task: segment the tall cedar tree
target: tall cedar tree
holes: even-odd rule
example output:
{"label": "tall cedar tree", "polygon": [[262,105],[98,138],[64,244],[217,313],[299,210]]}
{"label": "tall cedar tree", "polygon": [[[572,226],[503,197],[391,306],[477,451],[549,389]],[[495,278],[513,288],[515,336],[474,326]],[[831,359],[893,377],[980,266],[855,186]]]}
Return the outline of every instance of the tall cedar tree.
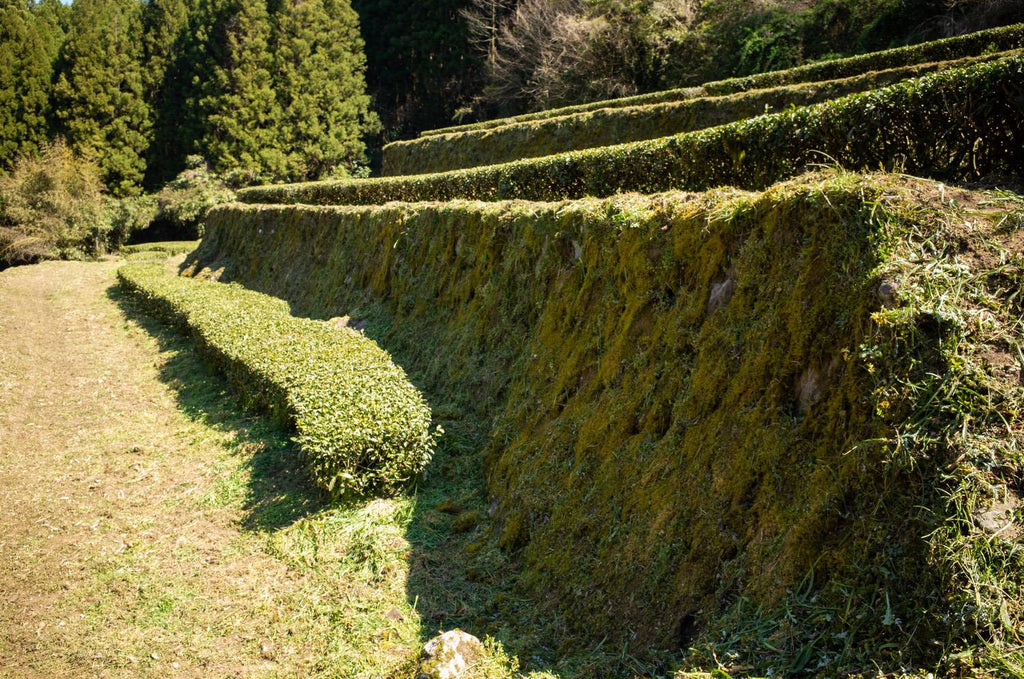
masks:
{"label": "tall cedar tree", "polygon": [[76,0],[73,5],[68,36],[61,53],[58,76],[53,93],[59,129],[73,149],[99,166],[106,186],[117,195],[137,193],[145,168],[145,153],[149,143],[150,111],[144,97],[143,84],[141,6],[134,0]]}
{"label": "tall cedar tree", "polygon": [[368,88],[384,124],[386,141],[410,135],[423,129],[451,124],[452,114],[478,86],[482,60],[471,47],[465,21],[459,12],[470,5],[470,0],[435,0],[431,2],[410,2],[406,0],[353,0],[352,4],[359,16],[366,47]]}
{"label": "tall cedar tree", "polygon": [[36,20],[36,27],[43,41],[51,66],[56,63],[70,25],[71,5],[63,3],[59,0],[38,0],[32,4],[31,10]]}
{"label": "tall cedar tree", "polygon": [[279,151],[278,128],[281,117],[273,82],[274,59],[270,48],[271,24],[265,0],[243,0],[231,3],[220,25],[211,32],[211,38],[223,45],[224,54],[218,59],[199,105],[207,121],[201,144],[213,167],[219,171],[246,170],[270,177],[283,175],[284,155]]}
{"label": "tall cedar tree", "polygon": [[46,48],[46,40],[40,33],[36,19],[28,10],[24,2],[5,0],[0,4],[0,168],[9,169],[19,154],[36,154],[48,138],[49,93],[52,74],[52,62]]}
{"label": "tall cedar tree", "polygon": [[188,26],[189,20],[195,9],[195,0],[148,0],[142,8],[144,58],[146,66],[143,76],[145,92],[148,99],[152,100],[164,87],[165,78],[174,77],[175,73],[168,73],[168,66],[172,63],[175,52]]}
{"label": "tall cedar tree", "polygon": [[346,0],[285,0],[279,11],[277,25],[275,82],[281,114],[280,124],[275,139],[284,157],[283,178],[298,181],[336,174],[347,174],[357,163],[365,160],[363,134],[377,131],[377,117],[369,110],[370,100],[365,91],[365,60],[357,15]]}
{"label": "tall cedar tree", "polygon": [[189,107],[198,107],[197,85],[204,80],[197,71],[204,60],[201,56],[205,50],[197,42],[206,34],[197,27],[197,0],[150,0],[143,5],[142,14],[144,31],[143,40],[145,56],[144,88],[146,99],[152,107],[153,127],[151,142],[148,151],[145,185],[152,190],[158,189],[183,169],[187,155],[197,152],[198,132],[198,115],[189,115]]}

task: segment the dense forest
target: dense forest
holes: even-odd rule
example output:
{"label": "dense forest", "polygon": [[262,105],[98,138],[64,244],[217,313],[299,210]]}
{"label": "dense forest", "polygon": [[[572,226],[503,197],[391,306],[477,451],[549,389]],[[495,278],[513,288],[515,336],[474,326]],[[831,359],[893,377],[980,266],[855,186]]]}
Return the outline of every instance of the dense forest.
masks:
{"label": "dense forest", "polygon": [[0,125],[0,161],[8,167],[18,154],[35,154],[49,138],[62,137],[73,151],[98,165],[105,184],[114,195],[130,195],[144,188],[156,189],[185,169],[187,155],[202,154],[219,173],[241,173],[255,180],[307,179],[352,171],[363,158],[362,136],[378,127],[364,85],[364,58],[357,17],[348,2],[331,0],[299,2],[240,2],[236,0],[78,0],[70,6],[51,0],[34,3],[5,2],[2,19],[3,73],[0,78],[5,120]]}

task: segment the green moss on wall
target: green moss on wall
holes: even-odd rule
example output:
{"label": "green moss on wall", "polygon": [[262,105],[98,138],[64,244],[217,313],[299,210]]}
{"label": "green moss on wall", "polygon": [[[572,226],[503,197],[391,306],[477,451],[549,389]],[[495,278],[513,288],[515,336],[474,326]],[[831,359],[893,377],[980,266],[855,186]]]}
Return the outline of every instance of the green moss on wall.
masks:
{"label": "green moss on wall", "polygon": [[559,203],[390,204],[379,208],[234,205],[215,209],[189,272],[223,268],[224,277],[288,299],[299,314],[356,318],[425,383],[486,423],[488,484],[495,501],[495,540],[523,561],[523,584],[566,615],[584,639],[594,632],[634,647],[692,648],[697,656],[730,650],[762,668],[766,656],[792,658],[791,670],[840,666],[867,644],[880,668],[968,663],[985,671],[1022,659],[1010,642],[1023,621],[1019,532],[987,533],[973,517],[1002,497],[1021,520],[1020,284],[1024,262],[1024,205],[1000,194],[973,194],[902,176],[810,175],[756,195],[726,188],[701,194],[633,195]]}

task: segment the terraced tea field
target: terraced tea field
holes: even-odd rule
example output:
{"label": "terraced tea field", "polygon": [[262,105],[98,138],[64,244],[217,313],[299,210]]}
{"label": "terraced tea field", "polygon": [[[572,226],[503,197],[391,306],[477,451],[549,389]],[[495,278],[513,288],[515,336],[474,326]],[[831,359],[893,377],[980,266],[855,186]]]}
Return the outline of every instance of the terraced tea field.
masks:
{"label": "terraced tea field", "polygon": [[209,213],[204,238],[186,255],[132,253],[112,286],[114,264],[57,265],[0,274],[4,345],[21,347],[4,365],[7,487],[0,509],[13,558],[6,561],[3,655],[27,672],[176,673],[414,678],[422,642],[455,626],[488,640],[466,677],[792,676],[1024,676],[1024,304],[1024,143],[1024,28],[1018,25],[948,40],[690,88],[433,131],[387,146],[385,164],[395,176],[254,187]]}

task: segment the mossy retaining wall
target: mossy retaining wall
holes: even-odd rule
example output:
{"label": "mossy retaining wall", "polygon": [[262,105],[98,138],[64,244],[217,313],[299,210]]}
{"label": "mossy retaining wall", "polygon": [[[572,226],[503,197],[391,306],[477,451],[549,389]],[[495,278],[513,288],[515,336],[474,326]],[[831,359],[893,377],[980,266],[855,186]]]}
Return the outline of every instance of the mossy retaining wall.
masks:
{"label": "mossy retaining wall", "polygon": [[[501,546],[524,560],[524,583],[561,610],[584,636],[595,633],[634,647],[684,648],[738,605],[777,611],[784,636],[771,642],[799,653],[809,645],[833,655],[870,638],[881,667],[934,660],[946,651],[939,640],[976,633],[980,609],[991,619],[989,602],[964,615],[958,570],[939,557],[932,537],[963,520],[949,505],[950,467],[959,451],[939,434],[975,428],[982,418],[964,422],[950,406],[956,388],[931,396],[890,386],[958,372],[943,347],[971,347],[967,326],[946,326],[908,286],[921,269],[895,256],[905,234],[920,234],[936,246],[953,210],[944,191],[918,180],[832,175],[811,177],[754,195],[732,190],[553,203],[454,203],[353,207],[232,205],[212,210],[206,237],[186,271],[216,270],[229,279],[287,299],[300,314],[355,317],[451,407],[481,418],[490,432],[485,456]],[[828,618],[797,620],[785,614],[796,597],[811,591]],[[1022,611],[1013,607],[1005,619],[1019,625]]]}

